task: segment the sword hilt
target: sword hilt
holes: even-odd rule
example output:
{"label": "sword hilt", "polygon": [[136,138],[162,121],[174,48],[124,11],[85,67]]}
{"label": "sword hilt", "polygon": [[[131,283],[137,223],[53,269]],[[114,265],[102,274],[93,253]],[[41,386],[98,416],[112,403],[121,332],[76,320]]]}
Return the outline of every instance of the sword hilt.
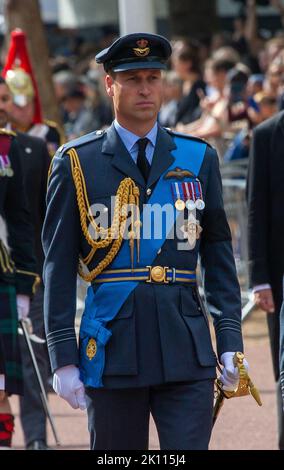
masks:
{"label": "sword hilt", "polygon": [[228,391],[223,389],[223,384],[218,378],[217,380],[219,389],[221,387],[223,391],[225,398],[230,398],[239,397],[243,396],[250,395],[255,399],[259,406],[262,406],[260,395],[258,390],[253,383],[248,374],[248,372],[244,364],[244,354],[241,352],[236,352],[233,357],[233,362],[234,366],[238,368],[239,372],[239,384],[237,389],[233,391]]}

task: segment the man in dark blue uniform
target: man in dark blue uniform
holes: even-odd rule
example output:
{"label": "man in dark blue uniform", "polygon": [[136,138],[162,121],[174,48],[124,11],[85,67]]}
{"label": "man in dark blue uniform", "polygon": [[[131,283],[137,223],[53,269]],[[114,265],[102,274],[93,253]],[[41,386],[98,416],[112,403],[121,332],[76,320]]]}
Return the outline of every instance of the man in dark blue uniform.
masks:
{"label": "man in dark blue uniform", "polygon": [[[223,206],[217,153],[204,141],[172,132],[159,126],[157,119],[162,100],[162,71],[171,53],[171,46],[164,37],[138,32],[120,38],[95,58],[104,65],[106,90],[114,105],[115,121],[107,131],[96,131],[67,144],[58,151],[53,161],[47,198],[48,207],[43,232],[43,242],[46,258],[44,271],[46,332],[54,377],[54,390],[75,408],[87,406],[92,449],[147,449],[150,412],[156,422],[161,449],[207,449],[212,427],[213,386],[216,375],[216,358],[212,347],[206,314],[200,301],[196,284],[197,259],[200,254],[207,302],[214,321],[219,359],[224,366],[222,380],[225,387],[230,390],[237,388],[239,377],[232,359],[235,351],[242,351],[240,294],[231,246],[231,237]],[[76,278],[79,264],[80,275],[90,283],[80,330],[80,343],[78,351],[74,327],[76,308]],[[149,210],[158,212],[148,218]],[[162,211],[167,212],[165,225]]]}

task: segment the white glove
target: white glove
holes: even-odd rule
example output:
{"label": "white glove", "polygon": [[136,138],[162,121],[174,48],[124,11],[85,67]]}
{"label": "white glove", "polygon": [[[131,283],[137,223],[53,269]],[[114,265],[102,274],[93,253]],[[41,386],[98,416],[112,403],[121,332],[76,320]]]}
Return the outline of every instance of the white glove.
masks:
{"label": "white glove", "polygon": [[69,365],[58,369],[53,376],[53,388],[57,394],[68,402],[72,408],[76,409],[80,408],[82,410],[86,410],[85,390],[84,386],[79,377],[79,369],[74,365]]}
{"label": "white glove", "polygon": [[18,320],[25,320],[28,316],[30,308],[30,300],[29,296],[21,294],[19,294],[16,296],[16,300],[18,315]]}
{"label": "white glove", "polygon": [[[221,355],[220,360],[224,367],[221,375],[219,378],[223,385],[223,389],[229,391],[233,391],[237,389],[239,384],[239,372],[238,368],[234,366],[233,359],[235,352],[226,352]],[[245,358],[243,363],[247,371],[248,369],[248,363]]]}

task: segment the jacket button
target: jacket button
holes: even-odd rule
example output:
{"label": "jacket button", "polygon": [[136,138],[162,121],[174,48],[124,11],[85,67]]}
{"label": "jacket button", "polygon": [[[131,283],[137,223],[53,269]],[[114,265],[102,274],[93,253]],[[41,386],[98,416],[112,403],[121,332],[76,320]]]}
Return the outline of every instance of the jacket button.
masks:
{"label": "jacket button", "polygon": [[148,196],[151,195],[152,191],[151,188],[147,188],[146,193]]}

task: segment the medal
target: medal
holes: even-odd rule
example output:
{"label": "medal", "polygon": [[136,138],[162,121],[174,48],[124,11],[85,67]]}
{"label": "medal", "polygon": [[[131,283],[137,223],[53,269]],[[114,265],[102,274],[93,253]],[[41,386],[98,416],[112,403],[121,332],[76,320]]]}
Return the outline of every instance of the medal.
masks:
{"label": "medal", "polygon": [[173,182],[175,183],[171,183],[172,196],[173,196],[175,208],[179,211],[183,211],[185,207],[184,197],[183,192],[182,184],[177,182]]}
{"label": "medal", "polygon": [[10,160],[8,155],[0,155],[0,176],[5,176],[12,177],[14,174],[14,172],[12,168]]}
{"label": "medal", "polygon": [[192,222],[188,221],[186,228],[186,233],[188,240],[189,245],[193,248],[196,242],[196,237],[197,239],[196,232],[196,222],[194,221]]}
{"label": "medal", "polygon": [[189,210],[187,211],[191,211],[195,209],[195,202],[193,200],[189,199],[186,202],[186,208]]}
{"label": "medal", "polygon": [[179,199],[177,199],[175,203],[175,205],[176,209],[180,211],[184,210],[185,206],[185,202],[183,200]]}
{"label": "medal", "polygon": [[194,201],[192,201],[192,193],[189,182],[184,182],[182,186],[183,186],[183,191],[186,202],[185,204],[187,209],[190,210],[196,209],[195,208]]}
{"label": "medal", "polygon": [[203,210],[205,208],[205,204],[203,200],[202,199],[198,199],[195,201],[195,205],[196,209],[201,210]]}
{"label": "medal", "polygon": [[201,185],[199,180],[197,180],[194,182],[195,190],[195,205],[196,209],[201,210],[202,210],[205,208],[205,204],[203,200],[202,190]]}
{"label": "medal", "polygon": [[193,249],[196,243],[196,240],[198,240],[202,231],[202,227],[200,226],[200,222],[195,218],[193,214],[190,214],[184,225],[181,228],[182,233],[183,231],[184,237],[185,238],[187,238],[189,243],[190,249]]}
{"label": "medal", "polygon": [[8,177],[12,177],[14,174],[14,172],[12,168],[7,168],[6,170],[6,174]]}
{"label": "medal", "polygon": [[177,182],[171,183],[172,194],[173,196],[175,207],[178,211],[183,211],[186,207],[188,211],[192,211],[196,209],[203,210],[205,206],[203,199],[202,192],[202,188],[200,182],[197,177],[194,181],[181,182]]}

